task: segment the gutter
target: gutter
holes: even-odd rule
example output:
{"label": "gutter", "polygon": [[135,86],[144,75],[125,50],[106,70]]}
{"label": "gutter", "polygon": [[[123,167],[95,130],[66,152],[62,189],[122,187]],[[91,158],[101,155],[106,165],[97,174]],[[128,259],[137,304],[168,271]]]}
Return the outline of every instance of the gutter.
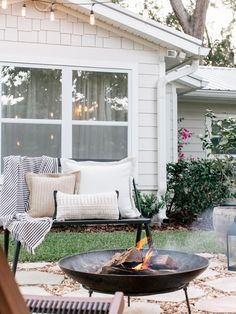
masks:
{"label": "gutter", "polygon": [[[165,194],[167,190],[167,172],[166,168],[167,164],[167,140],[166,136],[167,124],[166,96],[166,88],[167,84],[171,83],[185,76],[189,75],[193,73],[198,69],[199,63],[199,59],[193,58],[189,65],[189,60],[173,68],[166,73],[165,70],[165,63],[160,64],[160,71],[157,86],[157,141],[158,153],[157,151],[158,163],[158,167],[157,171],[158,175],[158,199],[161,199]],[[166,207],[162,207],[156,217],[156,218],[159,223],[166,222],[169,220],[166,214]],[[177,135],[177,123],[176,125],[176,137]]]}

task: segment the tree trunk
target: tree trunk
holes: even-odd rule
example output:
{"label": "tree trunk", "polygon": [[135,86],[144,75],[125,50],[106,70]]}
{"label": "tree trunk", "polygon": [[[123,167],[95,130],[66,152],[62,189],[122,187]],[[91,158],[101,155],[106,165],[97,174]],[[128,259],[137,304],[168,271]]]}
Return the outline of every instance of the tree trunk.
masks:
{"label": "tree trunk", "polygon": [[196,4],[193,12],[191,16],[185,8],[182,2],[182,0],[170,0],[171,5],[174,12],[182,28],[185,33],[195,37],[202,40],[203,38],[205,27],[206,15],[209,3],[209,0],[196,0]]}

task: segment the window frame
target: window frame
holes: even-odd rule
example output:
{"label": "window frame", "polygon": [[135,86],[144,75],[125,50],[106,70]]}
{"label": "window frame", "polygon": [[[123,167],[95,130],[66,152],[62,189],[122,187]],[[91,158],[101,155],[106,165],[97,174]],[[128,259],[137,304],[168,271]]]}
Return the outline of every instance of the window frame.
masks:
{"label": "window frame", "polygon": [[[31,63],[17,62],[6,62],[2,61],[0,64],[0,68],[3,66],[8,66],[45,69],[58,69],[62,71],[62,78],[61,85],[62,83],[61,119],[33,119],[11,118],[2,118],[2,110],[0,110],[0,143],[2,142],[2,123],[15,123],[24,124],[29,123],[38,124],[61,125],[61,157],[68,158],[72,158],[72,131],[73,125],[110,126],[127,126],[127,156],[133,155],[137,155],[136,144],[136,140],[134,137],[135,132],[134,129],[137,117],[134,113],[135,111],[132,105],[133,103],[134,96],[133,90],[137,83],[134,79],[134,75],[135,69],[115,65],[114,67],[94,66],[87,66],[83,65],[79,66],[67,65],[60,65]],[[128,77],[128,121],[98,121],[72,120],[72,72],[75,70],[97,72],[122,73],[127,73]],[[0,144],[0,157],[2,155],[2,148]],[[0,96],[2,92],[0,83]],[[1,157],[0,159],[0,168],[1,166]],[[68,102],[70,102],[70,106],[68,106]],[[84,65],[84,62],[80,63]]]}

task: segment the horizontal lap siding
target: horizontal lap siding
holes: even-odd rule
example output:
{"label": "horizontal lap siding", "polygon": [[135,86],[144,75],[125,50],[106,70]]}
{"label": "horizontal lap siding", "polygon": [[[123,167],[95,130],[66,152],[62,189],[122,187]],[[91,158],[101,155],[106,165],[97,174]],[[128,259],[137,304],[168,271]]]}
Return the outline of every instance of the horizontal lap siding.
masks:
{"label": "horizontal lap siding", "polygon": [[146,63],[143,59],[139,64],[139,143],[138,141],[139,149],[139,185],[140,189],[145,190],[152,190],[157,189],[157,103],[157,80],[159,67],[158,64],[157,52],[156,54],[156,63],[152,62],[150,64],[149,58],[146,59]]}
{"label": "horizontal lap siding", "polygon": [[25,58],[28,63],[33,62],[37,58],[37,62],[43,64],[52,58],[59,60],[57,64],[62,64],[65,59],[65,64],[80,65],[81,61],[88,60],[87,65],[84,61],[82,65],[91,66],[89,60],[101,62],[101,67],[119,67],[119,63],[123,64],[127,64],[127,69],[131,63],[136,66],[138,78],[135,78],[138,86],[134,92],[138,103],[131,104],[138,110],[137,119],[137,130],[135,130],[135,135],[138,148],[138,182],[140,189],[149,190],[157,189],[157,114],[156,110],[157,92],[156,88],[159,68],[159,53],[135,41],[128,39],[129,35],[125,38],[109,31],[109,25],[104,29],[96,26],[92,26],[85,22],[85,21],[61,12],[55,11],[55,21],[51,22],[47,13],[36,11],[31,3],[27,3],[27,18],[21,17],[21,11],[22,3],[10,5],[6,11],[1,11],[0,18],[0,41],[8,43],[6,50],[14,43],[19,43],[20,50],[16,52],[19,63]]}
{"label": "horizontal lap siding", "polygon": [[227,114],[231,115],[236,114],[236,104],[234,105],[225,103],[219,104],[215,104],[210,101],[206,103],[198,103],[196,102],[192,103],[188,103],[180,102],[178,105],[178,117],[185,119],[178,125],[189,129],[189,131],[193,133],[192,137],[188,140],[189,144],[185,145],[183,149],[184,155],[185,153],[186,158],[205,158],[206,156],[205,152],[202,149],[202,144],[200,140],[199,135],[204,134],[205,126],[205,114],[207,109],[211,110],[217,114]]}

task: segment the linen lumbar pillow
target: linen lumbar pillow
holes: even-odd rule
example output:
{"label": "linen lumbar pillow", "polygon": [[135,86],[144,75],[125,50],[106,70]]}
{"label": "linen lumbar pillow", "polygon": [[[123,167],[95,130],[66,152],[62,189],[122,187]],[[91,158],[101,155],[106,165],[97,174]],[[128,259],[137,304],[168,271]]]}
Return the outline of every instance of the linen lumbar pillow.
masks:
{"label": "linen lumbar pillow", "polygon": [[98,193],[111,192],[115,190],[119,192],[119,197],[118,202],[119,210],[121,217],[126,218],[134,218],[140,216],[140,212],[136,209],[133,198],[132,191],[132,179],[130,178],[134,176],[134,170],[135,158],[127,158],[117,162],[77,162],[73,160],[61,158],[61,162],[62,172],[67,173],[73,171],[81,171],[80,192],[82,194],[91,194]]}
{"label": "linen lumbar pillow", "polygon": [[55,191],[54,194],[55,199],[56,217],[57,220],[74,219],[119,219],[118,201],[116,192],[101,193],[91,194],[71,194],[63,193],[59,191]]}
{"label": "linen lumbar pillow", "polygon": [[28,214],[34,217],[52,217],[54,212],[54,199],[53,194],[54,190],[58,190],[67,193],[79,193],[80,172],[78,171],[73,173],[68,174],[54,173],[41,174],[29,173],[26,174],[26,181],[28,186],[29,192],[29,199]]}

